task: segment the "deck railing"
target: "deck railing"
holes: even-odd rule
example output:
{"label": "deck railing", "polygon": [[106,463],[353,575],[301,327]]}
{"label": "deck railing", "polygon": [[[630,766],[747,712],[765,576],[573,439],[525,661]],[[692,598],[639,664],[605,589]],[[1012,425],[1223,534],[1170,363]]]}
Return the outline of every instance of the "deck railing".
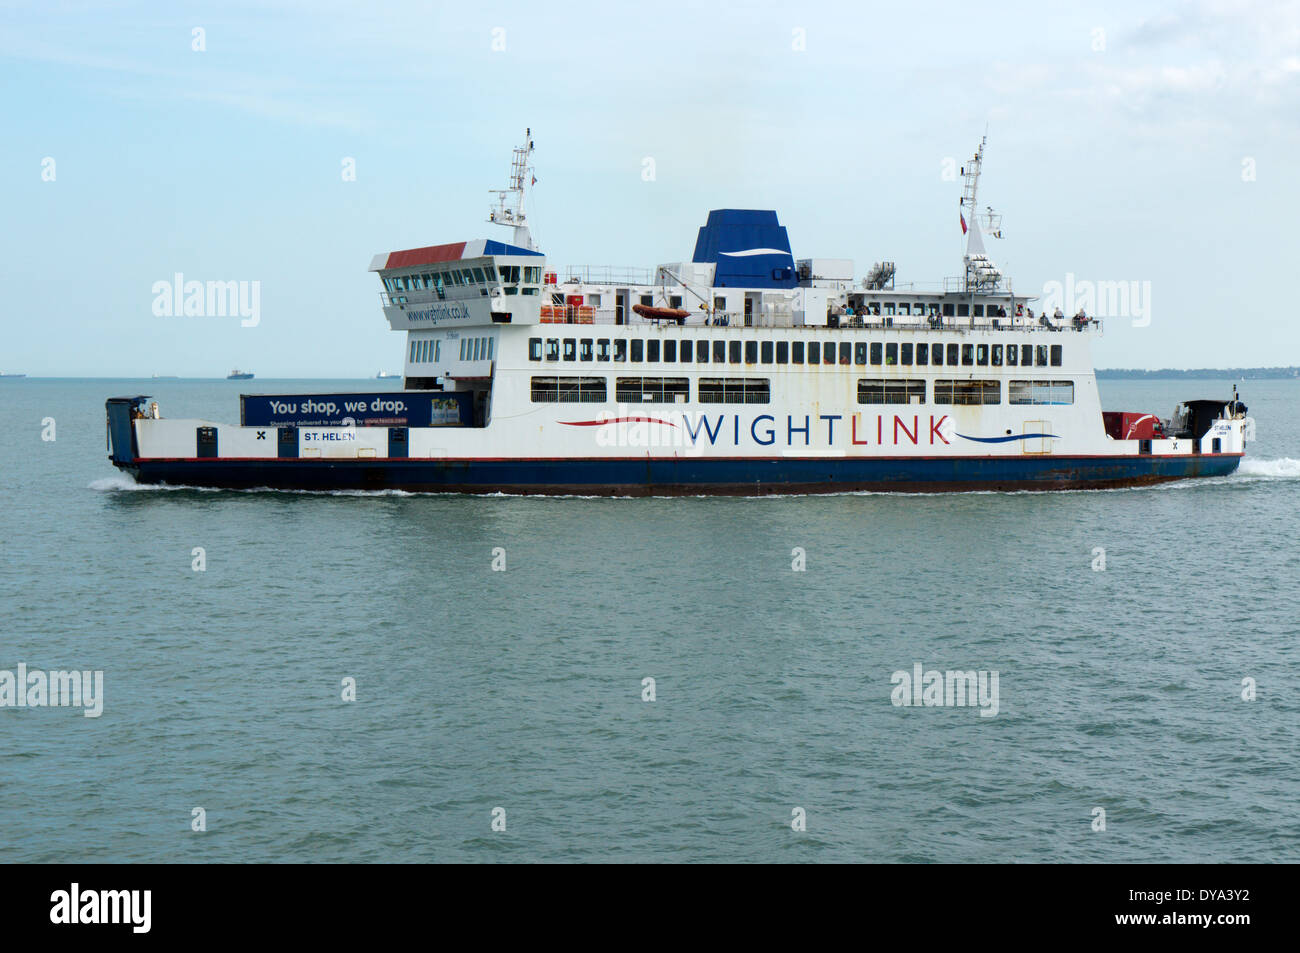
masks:
{"label": "deck railing", "polygon": [[[1045,325],[1038,316],[970,317],[907,315],[838,316],[838,325],[812,325],[796,324],[790,312],[745,315],[738,312],[719,312],[708,316],[701,312],[686,318],[687,325],[739,329],[769,327],[794,327],[820,331],[843,329],[909,330],[936,331],[1007,330],[1048,332],[1102,330],[1102,320],[1094,317],[1080,323],[1071,318],[1052,319]],[[618,308],[568,305],[541,305],[541,324],[558,324],[643,327],[671,322],[651,321],[631,312],[623,317]]]}

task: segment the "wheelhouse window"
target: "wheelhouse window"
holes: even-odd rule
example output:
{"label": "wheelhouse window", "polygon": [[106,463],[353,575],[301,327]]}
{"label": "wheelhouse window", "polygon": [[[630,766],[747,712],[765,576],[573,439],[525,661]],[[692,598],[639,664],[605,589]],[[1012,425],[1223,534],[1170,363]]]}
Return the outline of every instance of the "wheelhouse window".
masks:
{"label": "wheelhouse window", "polygon": [[967,405],[996,404],[1000,403],[1001,395],[1000,380],[935,380],[934,385],[933,403],[937,404],[950,405]]}
{"label": "wheelhouse window", "polygon": [[635,377],[619,377],[616,381],[616,401],[620,403],[686,403],[689,398],[689,383],[687,378]]}
{"label": "wheelhouse window", "polygon": [[533,376],[531,380],[531,400],[536,403],[604,403],[607,398],[607,386],[605,377],[550,376],[546,377]]}
{"label": "wheelhouse window", "polygon": [[1074,382],[1069,380],[1041,380],[1035,381],[1011,380],[1008,389],[1008,403],[1016,405],[1035,404],[1045,404],[1068,405],[1074,403]]}
{"label": "wheelhouse window", "polygon": [[925,402],[926,382],[922,379],[859,379],[857,396],[858,404],[919,404]]}

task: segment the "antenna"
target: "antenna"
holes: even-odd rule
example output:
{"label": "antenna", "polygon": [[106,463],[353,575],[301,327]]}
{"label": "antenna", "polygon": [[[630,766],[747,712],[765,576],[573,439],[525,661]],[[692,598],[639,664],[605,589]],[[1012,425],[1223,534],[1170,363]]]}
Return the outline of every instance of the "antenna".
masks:
{"label": "antenna", "polygon": [[536,183],[528,161],[534,146],[530,128],[526,128],[523,144],[513,150],[510,179],[510,185],[505,189],[490,190],[497,198],[497,204],[490,209],[488,222],[513,228],[513,244],[531,250],[535,250],[527,223],[525,207],[526,188]]}

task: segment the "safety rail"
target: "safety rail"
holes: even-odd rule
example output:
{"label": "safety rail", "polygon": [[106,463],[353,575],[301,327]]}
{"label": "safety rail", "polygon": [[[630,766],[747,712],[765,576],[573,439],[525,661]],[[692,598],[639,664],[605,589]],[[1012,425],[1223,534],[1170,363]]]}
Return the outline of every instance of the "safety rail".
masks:
{"label": "safety rail", "polygon": [[[1040,331],[1049,332],[1102,330],[1103,320],[1094,317],[1080,323],[1071,318],[1051,319],[1046,324],[1041,317],[1013,316],[992,318],[937,316],[932,320],[928,317],[886,316],[839,317],[838,323],[826,325],[796,324],[791,313],[749,315],[733,312],[707,313],[692,313],[684,322],[691,327],[706,326],[725,329],[798,328],[821,331],[843,329],[946,331]],[[633,313],[620,320],[619,310],[614,308],[572,305],[541,305],[540,320],[541,324],[624,326],[642,327],[659,324],[674,325],[674,321],[647,319]]]}

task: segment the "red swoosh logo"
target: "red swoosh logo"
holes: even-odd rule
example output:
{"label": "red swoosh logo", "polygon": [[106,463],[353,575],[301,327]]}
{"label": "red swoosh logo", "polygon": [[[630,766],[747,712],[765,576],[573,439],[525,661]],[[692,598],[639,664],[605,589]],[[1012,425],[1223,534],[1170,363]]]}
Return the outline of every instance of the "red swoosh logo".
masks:
{"label": "red swoosh logo", "polygon": [[677,426],[673,423],[656,418],[644,417],[617,417],[601,420],[579,421],[570,422],[565,420],[559,423],[570,426],[597,426],[616,423],[628,423],[639,422],[656,423],[672,427]]}

